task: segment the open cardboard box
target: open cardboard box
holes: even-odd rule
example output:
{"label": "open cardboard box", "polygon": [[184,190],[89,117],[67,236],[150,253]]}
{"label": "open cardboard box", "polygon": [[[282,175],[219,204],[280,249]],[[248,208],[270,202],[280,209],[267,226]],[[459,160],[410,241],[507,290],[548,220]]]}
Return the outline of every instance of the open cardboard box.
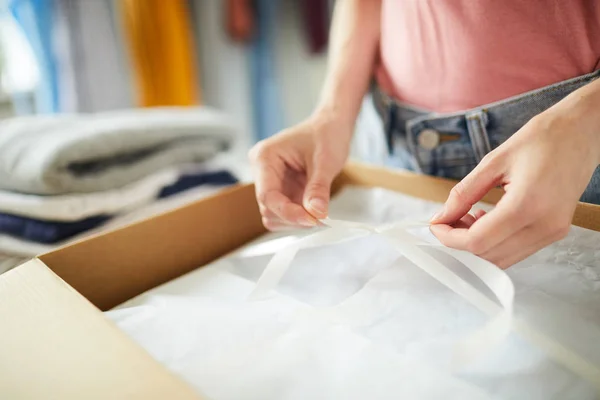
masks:
{"label": "open cardboard box", "polygon": [[[253,185],[236,187],[190,205],[124,228],[88,239],[41,256],[0,276],[0,399],[200,399],[199,395],[167,370],[103,316],[102,312],[154,287],[211,262],[264,233],[255,199]],[[383,187],[425,199],[443,202],[455,182],[408,173],[353,164],[346,167],[334,184],[334,192],[346,184]],[[573,224],[600,231],[600,206],[579,204]],[[494,189],[484,200],[491,203],[498,202],[503,192]]]}

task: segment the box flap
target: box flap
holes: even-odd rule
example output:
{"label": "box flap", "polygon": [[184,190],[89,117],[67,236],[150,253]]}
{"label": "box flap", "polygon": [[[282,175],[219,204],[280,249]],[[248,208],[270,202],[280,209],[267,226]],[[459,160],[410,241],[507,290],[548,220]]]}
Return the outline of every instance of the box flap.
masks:
{"label": "box flap", "polygon": [[102,310],[107,310],[139,294],[208,263],[253,239],[264,232],[252,185],[231,188],[213,196],[144,221],[139,222],[120,229],[93,237],[40,256],[41,261],[76,290]]}
{"label": "box flap", "polygon": [[64,400],[105,399],[200,399],[196,392],[170,373],[147,353],[103,317],[102,313],[53,273],[40,260],[33,260],[0,276],[0,341],[2,348],[0,359],[0,394],[3,399],[59,399]]}

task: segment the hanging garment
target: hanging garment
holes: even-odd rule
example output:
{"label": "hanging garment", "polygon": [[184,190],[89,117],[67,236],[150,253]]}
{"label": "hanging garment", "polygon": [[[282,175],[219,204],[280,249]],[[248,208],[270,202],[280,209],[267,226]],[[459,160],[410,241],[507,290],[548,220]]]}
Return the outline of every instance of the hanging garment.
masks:
{"label": "hanging garment", "polygon": [[274,53],[277,21],[278,17],[277,13],[279,2],[268,0],[256,0],[254,3],[256,7],[257,27],[254,41],[251,52],[251,69],[253,88],[252,87],[255,129],[258,141],[267,138],[284,128],[284,119],[276,73]]}
{"label": "hanging garment", "polygon": [[194,105],[201,102],[196,73],[195,46],[193,42],[187,3],[185,0],[121,0],[120,4],[126,37],[137,83],[139,105],[145,107],[172,105],[185,106]]}
{"label": "hanging garment", "polygon": [[225,13],[227,30],[232,40],[242,42],[244,43],[249,41],[253,35],[255,22],[254,19],[254,11],[251,4],[251,0],[227,0]]}
{"label": "hanging garment", "polygon": [[94,112],[133,107],[132,92],[133,86],[130,79],[123,46],[114,19],[113,0],[80,1],[76,0],[52,0],[55,2],[54,15],[53,43],[57,61],[60,107],[61,112]]}
{"label": "hanging garment", "polygon": [[202,94],[204,104],[221,110],[229,114],[239,127],[241,141],[238,144],[240,149],[248,149],[254,141],[253,106],[251,91],[252,84],[250,70],[250,46],[242,45],[232,40],[223,25],[227,18],[226,2],[220,1],[190,0],[189,4],[192,12],[193,25],[198,47],[198,53],[202,55],[219,55],[210,57],[201,57],[198,61],[202,85]]}
{"label": "hanging garment", "polygon": [[59,92],[57,76],[56,62],[51,39],[53,30],[53,10],[54,4],[53,0],[9,0],[8,7],[12,14],[23,30],[34,52],[40,74],[40,78],[35,96],[36,110],[37,113],[54,113],[59,111]]}
{"label": "hanging garment", "polygon": [[12,104],[12,114],[17,115],[27,115],[36,114],[34,93],[39,84],[40,74],[36,57],[31,46],[22,29],[6,9],[0,8],[0,59],[1,66],[0,89],[10,100]]}
{"label": "hanging garment", "polygon": [[[83,232],[96,228],[110,220],[114,216],[105,214],[92,216],[84,219],[70,222],[34,219],[32,218],[8,214],[0,212],[0,233],[38,243],[51,244],[68,239]],[[183,175],[174,183],[163,187],[157,198],[167,198],[196,187],[206,185],[219,187],[237,183],[237,179],[228,171],[222,171]]]}
{"label": "hanging garment", "polygon": [[24,117],[10,119],[0,122],[0,188],[24,193],[50,195],[103,191],[124,186],[169,166],[207,161],[232,145],[237,131],[236,126],[227,115],[207,108],[187,108],[166,107],[160,108],[126,110],[84,115],[68,115]]}
{"label": "hanging garment", "polygon": [[329,21],[329,5],[327,0],[301,0],[305,30],[309,48],[311,53],[316,54],[322,53],[326,50],[328,41]]}

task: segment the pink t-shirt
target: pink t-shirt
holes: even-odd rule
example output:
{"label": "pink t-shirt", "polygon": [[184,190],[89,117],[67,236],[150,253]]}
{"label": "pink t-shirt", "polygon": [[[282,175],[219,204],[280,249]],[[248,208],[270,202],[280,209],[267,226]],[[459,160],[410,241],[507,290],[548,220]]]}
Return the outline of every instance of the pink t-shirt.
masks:
{"label": "pink t-shirt", "polygon": [[376,70],[376,77],[383,90],[406,103],[439,112],[452,112],[480,106],[554,83],[591,72],[600,67],[600,0],[383,0],[380,52],[380,62]]}

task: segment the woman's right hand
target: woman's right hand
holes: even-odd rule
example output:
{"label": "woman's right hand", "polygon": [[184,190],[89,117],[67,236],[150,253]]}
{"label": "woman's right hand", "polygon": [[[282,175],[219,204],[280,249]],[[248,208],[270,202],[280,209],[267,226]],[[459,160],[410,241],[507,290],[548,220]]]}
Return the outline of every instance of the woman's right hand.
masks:
{"label": "woman's right hand", "polygon": [[331,184],[344,165],[348,156],[353,129],[352,124],[344,123],[327,113],[318,114],[299,124],[258,143],[250,152],[250,158],[255,177],[257,198],[264,226],[270,230],[278,230],[296,227],[311,227],[317,225],[317,219],[327,218]]}

